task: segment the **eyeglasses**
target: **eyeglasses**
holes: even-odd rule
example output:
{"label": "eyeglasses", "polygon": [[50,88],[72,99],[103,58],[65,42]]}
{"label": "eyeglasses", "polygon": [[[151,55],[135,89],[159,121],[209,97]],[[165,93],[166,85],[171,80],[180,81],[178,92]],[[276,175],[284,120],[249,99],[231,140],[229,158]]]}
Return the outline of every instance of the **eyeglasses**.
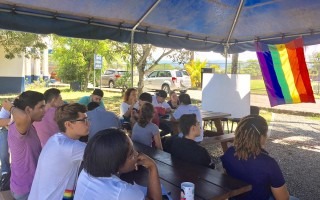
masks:
{"label": "eyeglasses", "polygon": [[87,124],[89,122],[88,117],[86,117],[82,119],[70,120],[70,122],[77,122],[78,121],[83,122]]}

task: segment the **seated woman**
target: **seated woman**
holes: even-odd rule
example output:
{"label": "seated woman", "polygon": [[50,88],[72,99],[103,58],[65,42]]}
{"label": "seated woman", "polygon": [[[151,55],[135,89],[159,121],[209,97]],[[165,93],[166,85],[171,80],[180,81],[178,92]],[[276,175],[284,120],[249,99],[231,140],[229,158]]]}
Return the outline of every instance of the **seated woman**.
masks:
{"label": "seated woman", "polygon": [[124,96],[124,98],[122,103],[120,106],[120,117],[121,123],[127,122],[128,124],[130,121],[131,112],[135,109],[138,110],[139,107],[137,99],[137,90],[134,88],[128,88],[125,93]]}
{"label": "seated woman", "polygon": [[171,109],[177,109],[179,105],[179,100],[177,95],[175,91],[171,91],[169,94],[170,99],[167,103],[170,105]]}
{"label": "seated woman", "polygon": [[[268,125],[265,119],[258,115],[250,115],[241,119],[236,129],[235,133],[234,146],[230,147],[221,158],[222,163],[224,168],[228,174],[236,178],[251,184],[253,189],[251,191],[235,197],[232,199],[239,200],[285,200],[289,199],[289,195],[282,172],[277,162],[271,157],[268,154],[263,148],[266,142],[267,138]],[[298,199],[294,197],[290,197],[291,200]]]}
{"label": "seated woman", "polygon": [[187,162],[193,163],[204,166],[209,167],[214,169],[215,167],[210,155],[207,150],[203,147],[199,145],[194,141],[196,137],[200,135],[201,129],[199,121],[197,121],[196,114],[185,114],[181,116],[179,126],[183,136],[182,138],[178,136],[173,136],[165,142],[168,152],[172,154],[172,156],[176,157]]}
{"label": "seated woman", "polygon": [[132,131],[132,140],[135,141],[139,142],[148,146],[152,146],[153,140],[154,142],[154,146],[157,148],[162,150],[162,145],[160,137],[160,134],[158,126],[151,122],[153,118],[154,113],[154,109],[151,103],[145,102],[142,106],[140,110],[138,122],[134,124]]}
{"label": "seated woman", "polygon": [[[97,199],[120,200],[128,199],[133,200],[156,199],[161,199],[161,191],[159,177],[157,167],[153,160],[144,154],[140,154],[134,150],[131,140],[124,132],[118,129],[106,129],[97,133],[88,143],[85,150],[83,163],[84,167],[78,179],[74,200],[92,200]],[[119,174],[132,171],[140,165],[148,169],[149,174],[148,179],[148,187],[147,197],[145,197],[143,192],[139,188],[120,179]]]}

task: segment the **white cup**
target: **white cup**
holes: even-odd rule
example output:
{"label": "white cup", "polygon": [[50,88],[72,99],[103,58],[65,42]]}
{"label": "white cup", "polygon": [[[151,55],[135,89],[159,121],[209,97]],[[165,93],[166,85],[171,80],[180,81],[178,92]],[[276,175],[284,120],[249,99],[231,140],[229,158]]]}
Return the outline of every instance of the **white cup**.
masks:
{"label": "white cup", "polygon": [[194,200],[194,195],[195,185],[193,183],[189,182],[185,182],[181,183],[181,198],[179,199],[184,200]]}

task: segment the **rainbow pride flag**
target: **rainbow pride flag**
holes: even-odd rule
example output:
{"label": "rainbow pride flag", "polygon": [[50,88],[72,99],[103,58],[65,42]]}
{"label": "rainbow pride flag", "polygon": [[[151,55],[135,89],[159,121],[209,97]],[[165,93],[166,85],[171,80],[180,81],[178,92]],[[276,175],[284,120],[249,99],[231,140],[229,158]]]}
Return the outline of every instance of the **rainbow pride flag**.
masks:
{"label": "rainbow pride flag", "polygon": [[282,104],[288,104],[306,102],[311,102],[315,103],[313,92],[311,85],[308,71],[305,60],[302,36],[288,43],[284,44],[268,45],[260,42],[256,42],[256,51],[266,88],[269,98],[271,107]]}

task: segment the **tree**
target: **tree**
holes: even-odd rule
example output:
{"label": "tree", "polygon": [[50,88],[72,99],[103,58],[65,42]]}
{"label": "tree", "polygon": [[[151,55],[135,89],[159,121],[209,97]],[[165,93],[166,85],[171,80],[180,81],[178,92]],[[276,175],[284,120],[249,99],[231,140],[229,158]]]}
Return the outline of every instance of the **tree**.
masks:
{"label": "tree", "polygon": [[47,47],[46,42],[45,44],[44,38],[47,36],[37,34],[22,32],[4,30],[0,30],[0,46],[3,46],[5,53],[5,58],[10,59],[14,59],[16,55],[21,57],[23,55],[29,58],[29,57],[33,57],[38,58],[39,56],[39,52]]}
{"label": "tree", "polygon": [[238,60],[239,54],[237,53],[233,54],[232,55],[232,62],[231,66],[232,66],[231,70],[231,74],[237,74],[238,68]]}
{"label": "tree", "polygon": [[185,65],[185,67],[190,76],[192,85],[194,87],[200,87],[201,83],[201,69],[206,67],[207,63],[206,61],[201,62],[200,60],[191,60],[190,62]]}
{"label": "tree", "polygon": [[259,64],[257,60],[247,60],[245,64],[244,62],[242,65],[243,66],[241,70],[242,72],[242,73],[246,74],[250,74],[251,76],[256,78],[261,76],[261,70],[259,66]]}
{"label": "tree", "polygon": [[103,56],[104,60],[104,66],[106,66],[106,62],[109,62],[113,59],[112,42],[105,40],[92,40],[72,38],[53,36],[53,45],[54,49],[53,54],[53,58],[58,64],[58,76],[63,80],[67,82],[71,82],[76,81],[80,82],[85,90],[86,90],[89,81],[93,81],[94,54],[99,54]]}
{"label": "tree", "polygon": [[[134,66],[136,66],[138,71],[138,93],[141,94],[144,86],[144,76],[146,72],[154,69],[163,58],[167,56],[172,59],[173,62],[184,63],[189,59],[190,55],[189,51],[181,49],[179,50],[163,48],[161,49],[156,47],[149,44],[134,44],[134,49],[133,53],[134,59]],[[123,59],[130,63],[130,44],[118,43],[117,47],[119,54],[121,54]],[[157,55],[153,55],[157,53]]]}

